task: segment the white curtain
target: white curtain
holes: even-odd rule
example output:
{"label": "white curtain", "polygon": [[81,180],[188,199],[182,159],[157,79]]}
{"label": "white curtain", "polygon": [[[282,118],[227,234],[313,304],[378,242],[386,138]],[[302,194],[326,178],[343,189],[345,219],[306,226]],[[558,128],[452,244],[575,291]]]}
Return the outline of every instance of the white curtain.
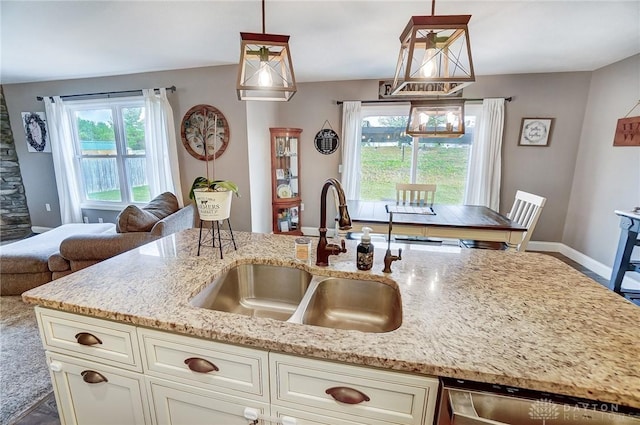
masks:
{"label": "white curtain", "polygon": [[49,131],[57,190],[59,199],[62,224],[82,222],[82,211],[80,205],[81,199],[78,185],[76,181],[76,169],[78,165],[75,159],[72,134],[68,109],[59,96],[55,96],[53,100],[48,96],[44,100]]}
{"label": "white curtain", "polygon": [[360,160],[361,138],[361,101],[346,101],[343,103],[342,128],[342,177],[341,182],[347,199],[352,200],[359,199],[361,174],[360,169]]}
{"label": "white curtain", "polygon": [[181,207],[184,205],[181,188],[177,149],[176,135],[172,109],[167,98],[166,89],[161,88],[157,94],[154,89],[142,89],[145,102],[145,137],[147,160],[147,176],[152,198],[163,192],[171,192],[175,194]]}
{"label": "white curtain", "polygon": [[470,153],[468,173],[464,204],[486,206],[499,212],[501,171],[501,151],[504,123],[504,98],[496,98],[494,99],[484,99],[482,107],[482,115],[476,135]]}

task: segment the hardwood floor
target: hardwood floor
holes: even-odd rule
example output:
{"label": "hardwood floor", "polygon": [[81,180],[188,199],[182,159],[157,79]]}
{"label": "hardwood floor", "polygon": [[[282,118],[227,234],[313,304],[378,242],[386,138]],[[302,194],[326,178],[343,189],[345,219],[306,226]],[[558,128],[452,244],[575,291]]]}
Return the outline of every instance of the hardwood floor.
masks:
{"label": "hardwood floor", "polygon": [[[28,411],[15,422],[10,425],[60,425],[60,422],[53,393],[51,393]],[[601,276],[559,253],[545,252],[547,254],[556,257],[569,265],[604,286],[607,286],[608,280],[601,277]]]}

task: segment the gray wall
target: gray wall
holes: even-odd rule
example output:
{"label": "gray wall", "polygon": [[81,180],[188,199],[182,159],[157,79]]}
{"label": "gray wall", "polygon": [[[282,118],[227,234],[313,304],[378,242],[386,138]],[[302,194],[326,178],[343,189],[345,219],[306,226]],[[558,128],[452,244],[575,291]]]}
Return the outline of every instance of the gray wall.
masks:
{"label": "gray wall", "polygon": [[[579,149],[577,154],[575,172],[564,232],[563,242],[580,252],[608,266],[613,263],[620,231],[619,226],[619,218],[613,210],[629,210],[633,207],[640,206],[640,147],[613,147],[613,141],[617,120],[625,116],[640,98],[640,55],[635,56],[593,72]],[[637,107],[630,116],[640,116],[640,107]]]}
{"label": "gray wall", "polygon": [[[478,97],[513,97],[512,101],[506,104],[503,143],[503,160],[500,211],[504,213],[509,212],[517,189],[547,197],[547,202],[532,236],[533,241],[561,242],[573,177],[576,155],[580,141],[580,133],[587,99],[591,72],[576,73],[528,74],[484,77],[480,77],[477,82],[464,89],[464,96],[469,98]],[[522,117],[550,117],[555,119],[548,147],[518,146]]]}
{"label": "gray wall", "polygon": [[[232,210],[234,229],[251,231],[250,200],[251,196],[249,183],[246,104],[237,100],[235,86],[237,65],[226,66],[201,68],[97,78],[8,85],[3,86],[16,143],[16,148],[22,168],[25,188],[33,226],[54,227],[61,224],[58,198],[51,154],[27,152],[24,131],[20,126],[20,113],[24,111],[44,111],[44,103],[36,100],[36,96],[62,95],[147,88],[177,86],[177,92],[168,95],[173,109],[178,143],[181,147],[179,126],[186,111],[197,104],[209,104],[218,108],[228,120],[231,131],[230,144],[224,154],[215,161],[215,178],[233,180],[239,185],[242,196],[233,200]],[[189,204],[188,191],[195,177],[205,174],[205,163],[192,157],[184,148],[178,148],[183,198]],[[117,212],[87,212],[93,223],[99,214],[106,222],[114,219]],[[45,203],[51,204],[52,212],[46,212]]]}
{"label": "gray wall", "polygon": [[[626,193],[604,207],[598,220],[591,216],[585,226],[598,227],[606,219],[610,228],[603,232],[610,239],[617,238],[617,221],[611,210],[638,204],[638,162],[640,148],[611,148],[615,118],[623,116],[638,98],[638,57],[595,72],[482,76],[465,90],[464,97],[513,97],[513,102],[507,103],[503,150],[503,176],[501,211],[508,211],[517,189],[538,193],[549,199],[533,236],[533,240],[565,243],[610,265],[614,249],[610,240],[605,247],[599,247],[602,235],[585,236],[583,225],[574,223],[577,218],[584,219],[593,184],[603,193],[592,198],[601,200],[612,196],[613,188],[629,183]],[[43,111],[43,104],[35,100],[35,95],[55,95],[176,85],[178,89],[170,98],[177,127],[188,108],[200,103],[212,104],[224,113],[231,126],[231,143],[224,155],[216,163],[216,177],[234,180],[239,184],[243,196],[233,200],[233,227],[239,230],[270,231],[269,126],[303,128],[301,143],[301,191],[304,204],[303,227],[317,227],[319,223],[319,197],[322,184],[327,177],[339,177],[340,152],[325,156],[315,150],[313,139],[326,120],[340,133],[341,108],[336,104],[336,100],[368,100],[377,98],[377,80],[301,83],[297,94],[287,103],[239,102],[235,92],[236,65],[87,79],[11,85],[5,85],[5,94],[11,118],[34,226],[53,227],[60,224],[57,196],[50,154],[27,153],[19,117],[21,111]],[[555,117],[553,133],[549,147],[523,147],[517,145],[522,117]],[[189,187],[195,177],[204,173],[204,163],[193,158],[184,149],[179,148],[182,190],[186,202]],[[602,160],[612,165],[609,175],[593,174],[593,162]],[[602,142],[605,138],[606,152],[593,151]],[[567,216],[572,189],[575,193],[570,212]],[[44,203],[51,203],[52,212],[46,213]],[[613,91],[607,84],[620,88]],[[327,208],[334,208],[330,199]],[[574,170],[580,177],[574,179]]]}

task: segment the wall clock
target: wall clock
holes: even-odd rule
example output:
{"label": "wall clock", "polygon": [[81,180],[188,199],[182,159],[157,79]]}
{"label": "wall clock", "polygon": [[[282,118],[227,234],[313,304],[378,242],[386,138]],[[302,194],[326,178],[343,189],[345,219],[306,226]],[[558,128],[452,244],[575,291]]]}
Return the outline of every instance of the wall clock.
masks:
{"label": "wall clock", "polygon": [[216,108],[210,105],[200,104],[189,109],[183,118],[181,125],[181,136],[182,142],[188,152],[194,157],[200,160],[211,160],[222,155],[229,143],[230,137],[230,131],[228,123],[224,115]]}

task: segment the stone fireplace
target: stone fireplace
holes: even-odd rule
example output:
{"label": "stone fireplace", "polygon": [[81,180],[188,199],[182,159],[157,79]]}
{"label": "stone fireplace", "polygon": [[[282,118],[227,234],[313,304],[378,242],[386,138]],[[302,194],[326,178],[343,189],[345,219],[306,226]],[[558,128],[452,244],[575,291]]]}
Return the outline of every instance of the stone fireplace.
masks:
{"label": "stone fireplace", "polygon": [[0,240],[20,239],[31,234],[31,222],[18,159],[15,147],[15,143],[10,123],[2,86],[0,86],[0,208]]}

